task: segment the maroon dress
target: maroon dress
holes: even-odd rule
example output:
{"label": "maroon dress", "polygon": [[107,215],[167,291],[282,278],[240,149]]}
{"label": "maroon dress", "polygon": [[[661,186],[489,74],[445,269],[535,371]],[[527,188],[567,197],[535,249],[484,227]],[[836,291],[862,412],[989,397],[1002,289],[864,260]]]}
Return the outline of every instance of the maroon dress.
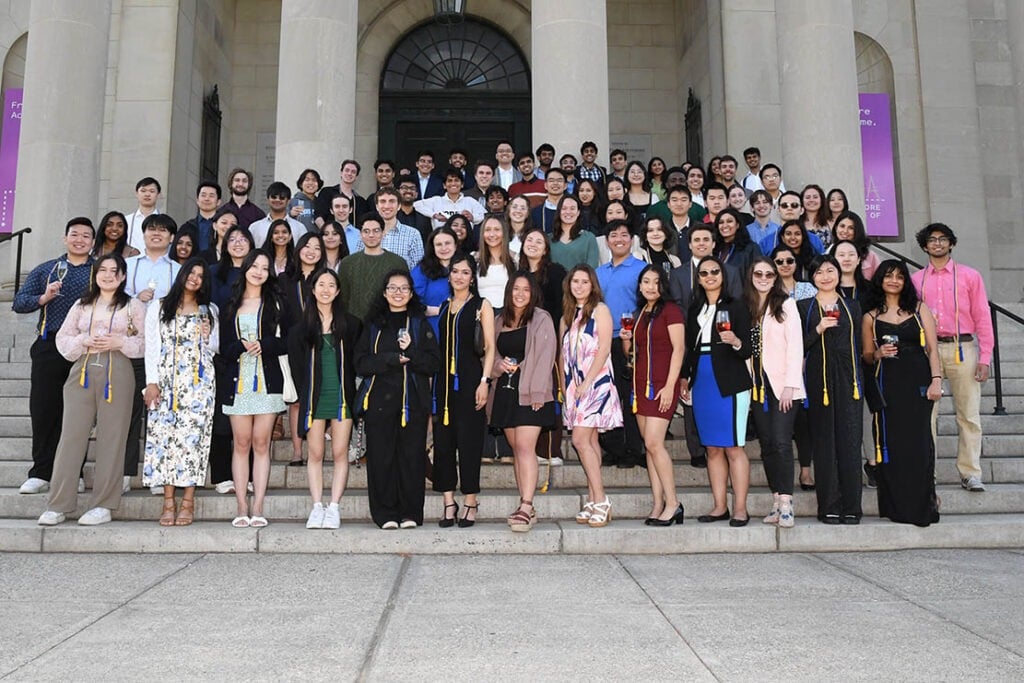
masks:
{"label": "maroon dress", "polygon": [[[673,399],[667,411],[659,411],[659,401],[655,398],[657,394],[665,385],[668,377],[673,349],[669,335],[668,326],[674,324],[684,325],[684,317],[678,306],[672,302],[665,302],[659,314],[652,319],[647,312],[641,312],[636,321],[633,333],[633,340],[635,355],[633,378],[636,414],[647,417],[656,417],[671,420],[679,399],[680,390],[678,381],[673,388]],[[650,330],[650,340],[648,340],[648,330]]]}

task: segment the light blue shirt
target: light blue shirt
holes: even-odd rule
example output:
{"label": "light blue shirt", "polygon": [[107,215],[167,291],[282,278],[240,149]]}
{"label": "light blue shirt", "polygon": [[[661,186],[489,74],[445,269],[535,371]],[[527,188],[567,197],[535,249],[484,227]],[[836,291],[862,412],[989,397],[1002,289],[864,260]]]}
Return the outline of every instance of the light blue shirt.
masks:
{"label": "light blue shirt", "polygon": [[630,254],[617,267],[611,262],[599,266],[596,271],[605,301],[611,312],[613,323],[613,336],[618,336],[620,329],[620,320],[622,313],[635,313],[637,306],[636,295],[640,274],[648,264]]}
{"label": "light blue shirt", "polygon": [[174,262],[165,254],[154,260],[149,258],[144,253],[126,259],[127,270],[126,293],[133,297],[137,297],[138,293],[149,288],[153,282],[155,293],[151,303],[167,295],[181,267],[178,263]]}

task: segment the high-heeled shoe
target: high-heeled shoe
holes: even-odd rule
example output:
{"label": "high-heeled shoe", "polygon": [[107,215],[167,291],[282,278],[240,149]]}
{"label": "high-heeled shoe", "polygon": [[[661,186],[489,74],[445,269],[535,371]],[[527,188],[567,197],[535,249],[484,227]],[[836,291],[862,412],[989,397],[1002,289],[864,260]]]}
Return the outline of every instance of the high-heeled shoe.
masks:
{"label": "high-heeled shoe", "polygon": [[650,526],[666,527],[675,524],[684,524],[684,509],[682,504],[680,503],[676,509],[675,513],[669,519],[665,520],[657,518],[652,518],[648,521]]}
{"label": "high-heeled shoe", "polygon": [[[459,507],[457,503],[453,501],[453,503],[444,505],[443,514],[442,518],[438,522],[438,526],[442,528],[450,528],[455,525]],[[446,511],[450,508],[455,508],[455,512],[451,518],[447,517]]]}
{"label": "high-heeled shoe", "polygon": [[[479,504],[473,505],[465,504],[463,507],[465,512],[464,516],[458,519],[457,524],[459,528],[467,528],[472,527],[475,523],[475,514],[479,507]],[[470,510],[473,510],[474,519],[469,519]]]}
{"label": "high-heeled shoe", "polygon": [[814,491],[816,487],[815,488],[815,483],[811,482],[812,483],[805,483],[801,478],[800,482],[800,486],[801,490],[808,491]]}

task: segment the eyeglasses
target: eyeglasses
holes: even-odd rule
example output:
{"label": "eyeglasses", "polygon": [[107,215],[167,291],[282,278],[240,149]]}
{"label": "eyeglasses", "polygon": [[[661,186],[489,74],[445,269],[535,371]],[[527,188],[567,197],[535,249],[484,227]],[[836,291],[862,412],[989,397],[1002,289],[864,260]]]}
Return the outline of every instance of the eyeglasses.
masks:
{"label": "eyeglasses", "polygon": [[721,274],[721,269],[714,269],[710,270],[702,270],[698,271],[698,275],[705,278],[708,277],[712,277],[717,276]]}
{"label": "eyeglasses", "polygon": [[228,244],[247,244],[249,240],[242,236],[234,236],[228,240]]}
{"label": "eyeglasses", "polygon": [[932,244],[943,244],[949,242],[949,238],[945,236],[932,236],[927,238],[927,243]]}
{"label": "eyeglasses", "polygon": [[773,272],[769,271],[753,271],[752,276],[756,279],[774,279],[777,275]]}
{"label": "eyeglasses", "polygon": [[371,234],[377,234],[382,232],[382,228],[363,228],[359,231],[362,233]]}
{"label": "eyeglasses", "polygon": [[763,179],[768,180],[776,180],[780,179],[781,176],[777,174],[767,174],[763,176]]}
{"label": "eyeglasses", "polygon": [[411,289],[409,286],[405,285],[400,286],[392,285],[388,285],[385,289],[388,293],[392,294],[397,293],[402,294],[406,294],[410,293]]}
{"label": "eyeglasses", "polygon": [[794,265],[796,261],[794,257],[788,257],[786,258],[778,258],[774,261],[777,266]]}
{"label": "eyeglasses", "polygon": [[796,209],[800,208],[800,203],[779,203],[780,208],[791,209]]}
{"label": "eyeglasses", "polygon": [[276,195],[272,195],[268,198],[278,200],[285,200],[289,199],[288,195],[282,194],[274,194]]}

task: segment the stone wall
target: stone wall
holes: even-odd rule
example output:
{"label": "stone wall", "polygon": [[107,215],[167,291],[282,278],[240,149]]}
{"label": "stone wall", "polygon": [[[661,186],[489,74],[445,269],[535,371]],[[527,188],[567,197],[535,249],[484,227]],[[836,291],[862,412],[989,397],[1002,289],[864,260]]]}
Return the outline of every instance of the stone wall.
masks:
{"label": "stone wall", "polygon": [[[653,155],[661,156],[671,165],[681,158],[683,139],[679,101],[680,82],[676,77],[676,24],[681,23],[694,23],[691,18],[676,16],[676,3],[669,0],[607,0],[608,67],[610,132],[611,147],[622,147],[629,156],[646,162]],[[601,150],[599,162],[606,165],[609,150]]]}

